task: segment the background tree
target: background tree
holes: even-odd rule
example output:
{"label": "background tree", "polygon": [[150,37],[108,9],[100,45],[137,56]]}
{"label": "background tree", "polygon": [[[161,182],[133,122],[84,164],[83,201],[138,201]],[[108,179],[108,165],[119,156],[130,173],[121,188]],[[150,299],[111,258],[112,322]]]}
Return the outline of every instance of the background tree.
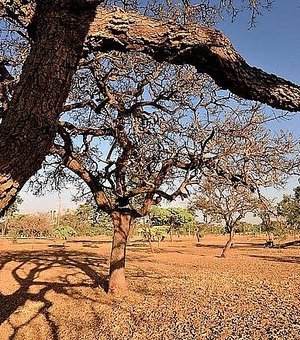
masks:
{"label": "background tree", "polygon": [[297,186],[294,190],[294,194],[292,195],[284,195],[282,200],[278,205],[277,209],[279,216],[283,217],[286,221],[291,229],[298,232],[299,234],[300,228],[300,186]]}
{"label": "background tree", "polygon": [[61,216],[60,221],[60,225],[72,227],[76,231],[76,235],[81,236],[112,235],[112,224],[108,215],[100,211],[97,211],[95,204],[85,203],[80,205],[75,211],[67,211]]}
{"label": "background tree", "polygon": [[[88,57],[95,51],[119,50],[123,52],[134,50],[148,54],[157,61],[193,65],[200,72],[206,72],[222,87],[244,98],[258,100],[274,107],[295,111],[299,110],[300,87],[290,82],[248,65],[245,61],[234,49],[229,40],[218,31],[195,24],[193,20],[199,19],[207,23],[212,20],[205,19],[215,13],[215,8],[229,9],[234,17],[237,12],[232,2],[205,1],[196,6],[185,1],[172,4],[172,14],[180,12],[180,6],[184,11],[182,18],[178,15],[168,21],[169,16],[160,21],[152,17],[167,13],[164,3],[141,8],[143,12],[153,14],[147,17],[137,13],[116,9],[111,10],[97,5],[103,1],[83,0],[45,0],[29,1],[17,0],[15,1],[2,1],[0,5],[0,14],[5,22],[12,22],[16,27],[15,32],[29,40],[31,48],[24,63],[19,81],[12,80],[2,57],[1,68],[1,88],[2,118],[0,132],[0,211],[4,211],[13,201],[17,193],[28,179],[40,168],[44,158],[51,147],[57,128],[57,121],[69,92],[72,77],[76,70],[81,56]],[[262,6],[269,5],[271,1],[244,1],[252,11],[252,21]],[[133,7],[127,2],[118,2],[127,10]]]}
{"label": "background tree", "polygon": [[179,238],[179,234],[191,234],[191,232],[194,232],[196,225],[195,215],[190,211],[185,208],[179,207],[167,208],[155,207],[151,209],[149,215],[150,221],[153,226],[164,226],[168,234],[169,232],[172,242],[173,238],[173,234],[176,233]]}
{"label": "background tree", "polygon": [[28,237],[32,238],[50,236],[53,227],[51,223],[50,216],[48,213],[41,213],[33,215],[29,214],[24,215],[20,215],[16,218],[11,221],[9,228],[9,233],[15,241],[19,237]]}
{"label": "background tree", "polygon": [[266,233],[267,239],[265,245],[267,247],[274,247],[274,233],[276,225],[277,224],[273,222],[276,221],[276,220],[278,216],[275,202],[272,200],[264,198],[257,207],[257,215],[261,220],[261,230]]}
{"label": "background tree", "polygon": [[60,225],[61,226],[56,226],[53,228],[52,235],[56,238],[64,240],[63,247],[65,247],[65,243],[69,237],[76,236],[76,230],[70,226]]}
{"label": "background tree", "polygon": [[199,209],[202,213],[211,217],[212,221],[218,222],[223,221],[225,224],[225,232],[230,234],[228,240],[222,252],[221,257],[226,257],[229,249],[231,248],[233,241],[235,230],[240,220],[245,217],[246,213],[256,211],[257,200],[251,192],[245,188],[241,186],[234,187],[219,181],[213,182],[217,180],[211,178],[202,183],[201,188],[193,200],[192,204],[195,209]]}
{"label": "background tree", "polygon": [[2,237],[6,235],[11,223],[14,218],[16,218],[19,212],[19,206],[23,201],[23,199],[19,196],[17,196],[15,202],[8,208],[0,222],[1,226],[1,233]]}
{"label": "background tree", "polygon": [[168,208],[154,207],[150,212],[149,216],[152,225],[157,226],[165,226],[167,229],[167,231],[170,235],[172,242],[174,231],[178,236],[182,233],[191,235],[192,230],[194,232],[196,225],[195,215],[192,212],[185,208],[179,207]]}
{"label": "background tree", "polygon": [[[289,235],[291,234],[292,230],[291,226],[287,222],[279,213],[278,203],[277,205],[273,200],[263,198],[258,206],[257,215],[262,219],[260,230],[266,233],[267,238],[265,246],[270,248],[274,247],[276,242],[281,248],[282,241],[286,240]],[[293,245],[292,241],[291,244],[286,245]]]}

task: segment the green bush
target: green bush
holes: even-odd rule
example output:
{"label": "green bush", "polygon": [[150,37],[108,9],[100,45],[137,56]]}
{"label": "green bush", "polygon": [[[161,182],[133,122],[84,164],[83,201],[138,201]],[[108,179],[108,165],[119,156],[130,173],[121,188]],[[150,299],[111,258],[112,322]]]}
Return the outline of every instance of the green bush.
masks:
{"label": "green bush", "polygon": [[55,226],[53,230],[53,235],[55,238],[59,238],[62,239],[67,240],[68,237],[71,237],[76,235],[76,232],[72,227],[68,226]]}

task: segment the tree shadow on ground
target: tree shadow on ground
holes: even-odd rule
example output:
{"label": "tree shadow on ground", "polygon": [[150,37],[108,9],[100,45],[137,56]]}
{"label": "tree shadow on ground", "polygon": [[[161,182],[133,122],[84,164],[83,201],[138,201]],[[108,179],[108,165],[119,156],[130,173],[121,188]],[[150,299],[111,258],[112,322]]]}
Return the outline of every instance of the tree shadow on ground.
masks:
{"label": "tree shadow on ground", "polygon": [[90,243],[102,245],[103,244],[110,244],[111,242],[111,240],[92,240],[94,239],[88,240],[81,239],[77,239],[75,240],[68,240],[68,243],[75,243],[75,244],[77,243],[90,244]]}
{"label": "tree shadow on ground", "polygon": [[[13,333],[9,339],[14,339],[19,329],[25,326],[42,314],[48,325],[54,340],[59,339],[58,331],[58,327],[52,318],[49,308],[54,304],[47,298],[46,294],[51,291],[58,294],[62,294],[74,299],[87,299],[87,296],[80,296],[80,291],[75,288],[88,287],[96,288],[100,286],[106,292],[108,288],[108,277],[99,273],[107,270],[106,261],[105,257],[99,257],[91,253],[74,251],[51,250],[47,251],[36,251],[32,252],[24,251],[7,252],[0,255],[0,273],[5,270],[4,266],[14,267],[11,269],[6,269],[9,272],[7,277],[11,275],[10,282],[8,278],[7,286],[12,282],[16,288],[13,293],[6,295],[0,291],[0,325],[7,320],[13,329]],[[39,302],[41,306],[26,322],[20,325],[16,326],[10,322],[10,318],[20,307],[24,306],[27,301]],[[63,270],[63,274],[55,278],[54,282],[43,279],[43,277],[47,277],[52,269],[55,270],[56,266]]]}
{"label": "tree shadow on ground", "polygon": [[260,259],[262,260],[275,262],[288,263],[300,264],[300,256],[273,256],[255,255],[249,255],[249,257]]}
{"label": "tree shadow on ground", "polygon": [[[234,243],[231,247],[231,249],[238,249],[249,248],[254,248],[252,249],[260,248],[258,249],[264,248],[265,245],[262,243],[256,243],[246,242],[244,243],[240,242],[236,242],[238,243]],[[224,242],[224,245],[216,244],[206,244],[199,243],[195,245],[197,246],[195,247],[204,248],[220,249],[224,248],[225,244]]]}
{"label": "tree shadow on ground", "polygon": [[225,245],[209,244],[204,244],[198,243],[197,242],[196,247],[203,248],[207,248],[218,249],[222,249],[224,246]]}
{"label": "tree shadow on ground", "polygon": [[153,244],[153,251],[151,251],[151,249],[149,246],[149,245],[146,247],[136,247],[128,248],[132,254],[137,254],[142,253],[147,255],[164,254],[169,254],[167,253],[174,254],[189,254],[184,250],[176,250],[172,248],[174,247],[168,247],[164,248],[163,246],[157,247],[156,243],[154,246]]}

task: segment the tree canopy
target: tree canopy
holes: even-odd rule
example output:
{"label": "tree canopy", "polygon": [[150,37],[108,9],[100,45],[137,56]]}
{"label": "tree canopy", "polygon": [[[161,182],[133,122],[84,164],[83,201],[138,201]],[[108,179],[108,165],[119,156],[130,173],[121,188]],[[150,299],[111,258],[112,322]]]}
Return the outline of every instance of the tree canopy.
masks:
{"label": "tree canopy", "polygon": [[[135,9],[126,2],[120,2],[122,8],[111,9],[110,3],[98,7],[100,1],[81,0],[31,1],[12,1],[1,2],[0,12],[3,19],[18,26],[13,30],[28,40],[31,47],[24,63],[19,81],[11,80],[13,76],[6,65],[11,60],[6,56],[2,56],[1,77],[1,91],[2,113],[0,148],[1,170],[0,209],[4,210],[12,201],[25,182],[39,169],[54,140],[57,129],[57,120],[63,109],[71,84],[71,80],[78,67],[80,58],[88,58],[90,54],[99,51],[117,50],[123,52],[133,51],[145,53],[160,62],[192,65],[201,73],[208,73],[222,89],[228,89],[239,96],[260,101],[274,107],[295,111],[299,110],[300,92],[299,86],[280,78],[248,65],[244,59],[235,51],[231,43],[222,33],[211,28],[197,25],[197,19],[204,18],[207,13],[213,13],[217,2],[209,1],[203,4],[204,12],[188,2],[182,2],[184,16],[176,15],[176,10],[170,11],[174,17],[166,16],[166,7],[150,5],[141,13],[129,11]],[[249,5],[253,16],[263,5],[269,5],[269,1],[245,1],[242,5]],[[219,2],[222,10],[231,9],[234,16],[236,12],[235,2]],[[202,20],[205,24],[210,21]]]}

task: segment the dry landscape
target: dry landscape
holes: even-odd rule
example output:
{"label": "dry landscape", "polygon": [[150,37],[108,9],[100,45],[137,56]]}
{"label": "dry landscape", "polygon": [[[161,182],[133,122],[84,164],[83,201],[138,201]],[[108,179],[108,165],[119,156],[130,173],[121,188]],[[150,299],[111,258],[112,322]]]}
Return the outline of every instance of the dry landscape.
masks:
{"label": "dry landscape", "polygon": [[219,257],[225,236],[206,236],[198,245],[193,238],[177,239],[173,242],[165,241],[151,254],[147,244],[133,240],[128,248],[127,273],[130,290],[130,296],[121,299],[109,297],[105,294],[110,246],[109,238],[85,239],[75,239],[67,243],[65,248],[57,241],[46,240],[38,241],[24,240],[14,244],[7,240],[1,240],[0,303],[0,339],[42,339],[120,339],[300,339],[300,290],[299,286],[300,262],[299,248],[280,249],[267,249],[263,247],[264,239],[238,236],[228,258],[224,259]]}

